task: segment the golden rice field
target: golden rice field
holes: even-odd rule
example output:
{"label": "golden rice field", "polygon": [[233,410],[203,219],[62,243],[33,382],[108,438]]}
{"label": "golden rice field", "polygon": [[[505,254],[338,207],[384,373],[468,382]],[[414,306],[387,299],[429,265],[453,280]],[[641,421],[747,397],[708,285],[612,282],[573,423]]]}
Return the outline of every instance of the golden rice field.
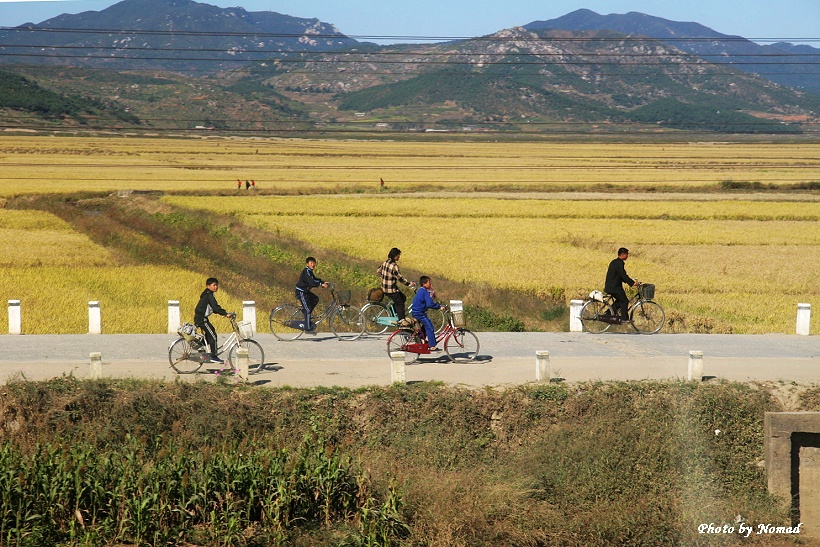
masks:
{"label": "golden rice field", "polygon": [[606,267],[620,245],[632,250],[627,270],[632,277],[657,284],[657,298],[670,312],[683,314],[689,322],[711,320],[743,333],[794,332],[798,302],[820,303],[817,273],[820,269],[820,202],[791,203],[745,201],[714,201],[544,200],[476,198],[447,199],[412,197],[259,197],[252,199],[232,197],[164,197],[167,203],[236,214],[250,225],[291,237],[311,239],[314,244],[380,263],[393,245],[403,249],[403,266],[436,276],[545,294],[564,294],[567,300],[580,297],[602,287]]}
{"label": "golden rice field", "polygon": [[[657,299],[670,311],[693,321],[712,321],[740,332],[793,332],[797,302],[818,303],[819,202],[814,194],[785,194],[726,199],[724,194],[701,194],[727,181],[787,184],[820,181],[820,144],[686,143],[599,144],[593,143],[482,143],[288,140],[284,139],[216,139],[25,137],[1,136],[0,143],[0,196],[132,189],[170,191],[236,191],[236,179],[254,179],[261,190],[304,195],[287,197],[239,192],[241,197],[165,196],[167,203],[234,213],[263,230],[282,233],[378,263],[393,245],[403,249],[405,267],[457,280],[575,298],[601,286],[606,265],[621,244],[633,250],[627,269],[632,276],[658,285]],[[127,264],[48,214],[0,209],[0,246],[7,299],[22,299],[24,332],[85,332],[88,300],[100,300],[105,332],[165,332],[167,300],[182,300],[183,319],[191,316],[206,273]],[[530,194],[571,189],[573,199],[518,199]],[[255,296],[219,293],[224,307],[238,309],[242,300]],[[622,186],[643,194],[592,194],[603,185]],[[502,192],[495,197],[478,197],[474,190]],[[657,189],[693,193],[673,198]],[[386,181],[386,192],[376,193],[380,177]],[[5,330],[6,314],[0,314],[0,329]],[[393,192],[434,190],[423,194]]]}
{"label": "golden rice field", "polygon": [[[122,264],[107,250],[74,231],[68,224],[48,213],[0,209],[0,267],[3,273],[2,293],[6,300],[21,300],[22,332],[30,334],[88,333],[88,301],[99,300],[104,333],[166,333],[168,324],[167,305],[169,300],[179,300],[183,320],[192,321],[193,309],[204,286],[205,277],[200,273],[174,268]],[[241,310],[241,300],[221,290],[218,301],[227,309]],[[8,332],[8,316],[4,312],[0,316],[0,332]]]}
{"label": "golden rice field", "polygon": [[748,183],[794,184],[820,181],[820,144],[779,142],[775,144],[755,143],[567,143],[545,142],[410,142],[274,139],[200,139],[15,136],[0,136],[0,197],[36,192],[114,191],[123,189],[177,191],[199,191],[236,190],[236,181],[254,180],[260,190],[294,193],[306,193],[329,190],[343,192],[377,189],[381,178],[390,192],[429,188],[453,190],[558,190],[601,186],[639,188],[710,189],[725,181]]}

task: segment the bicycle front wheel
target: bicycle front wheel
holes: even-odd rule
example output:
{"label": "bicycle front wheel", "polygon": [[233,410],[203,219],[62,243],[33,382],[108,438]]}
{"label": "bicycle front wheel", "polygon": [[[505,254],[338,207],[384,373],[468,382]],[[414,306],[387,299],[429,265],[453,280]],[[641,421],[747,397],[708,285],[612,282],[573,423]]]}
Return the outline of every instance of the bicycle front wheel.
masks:
{"label": "bicycle front wheel", "polygon": [[630,318],[633,322],[632,324],[636,331],[645,334],[651,334],[656,333],[661,330],[665,322],[665,313],[662,307],[654,301],[639,300],[630,310]]}
{"label": "bicycle front wheel", "polygon": [[364,334],[365,328],[360,309],[352,306],[343,306],[338,308],[331,318],[330,327],[333,333],[341,340],[349,341],[357,339]]}
{"label": "bicycle front wheel", "polygon": [[387,347],[388,357],[393,352],[404,352],[405,356],[405,363],[408,364],[415,362],[418,358],[419,354],[409,351],[408,345],[413,344],[420,344],[422,339],[413,331],[405,329],[400,329],[391,334],[387,341]]}
{"label": "bicycle front wheel", "polygon": [[304,331],[296,326],[304,322],[304,314],[301,308],[295,305],[289,304],[283,304],[271,311],[270,318],[270,326],[272,334],[278,339],[284,341],[289,341],[297,339],[302,335]]}
{"label": "bicycle front wheel", "polygon": [[248,350],[249,374],[256,374],[264,370],[265,363],[264,358],[264,352],[260,344],[254,340],[246,339],[240,341],[231,348],[228,357],[233,368],[238,367],[238,351],[240,347]]}
{"label": "bicycle front wheel", "polygon": [[[376,303],[369,303],[361,309],[362,319],[366,333],[377,335],[385,333],[390,326],[381,318],[389,318],[390,314],[386,306]],[[381,323],[378,319],[382,319]]]}
{"label": "bicycle front wheel", "polygon": [[171,367],[179,374],[189,374],[198,371],[202,365],[202,363],[191,358],[193,353],[197,354],[200,352],[194,352],[189,343],[183,338],[179,338],[172,343],[169,348],[169,359]]}
{"label": "bicycle front wheel", "polygon": [[592,333],[602,333],[606,331],[610,328],[611,324],[599,320],[598,317],[604,315],[613,315],[611,307],[604,303],[596,300],[589,300],[581,309],[579,317],[585,331]]}
{"label": "bicycle front wheel", "polygon": [[476,359],[479,349],[479,341],[477,335],[469,330],[458,328],[445,338],[444,347],[445,352],[452,361],[470,362]]}
{"label": "bicycle front wheel", "polygon": [[448,323],[443,310],[441,309],[429,309],[426,313],[427,317],[431,320],[436,334],[440,333]]}

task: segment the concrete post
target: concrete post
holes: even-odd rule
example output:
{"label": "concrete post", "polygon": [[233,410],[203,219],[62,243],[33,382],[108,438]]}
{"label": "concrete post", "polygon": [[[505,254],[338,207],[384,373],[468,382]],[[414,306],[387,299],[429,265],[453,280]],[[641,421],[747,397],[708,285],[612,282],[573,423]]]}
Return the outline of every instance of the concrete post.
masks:
{"label": "concrete post", "polygon": [[391,383],[406,383],[406,374],[405,351],[390,352],[391,362]]}
{"label": "concrete post", "polygon": [[254,334],[255,336],[257,323],[256,314],[256,310],[255,301],[243,301],[243,320],[250,322]]}
{"label": "concrete post", "polygon": [[796,334],[801,335],[809,335],[810,329],[811,303],[799,303],[798,307],[796,325]]}
{"label": "concrete post", "polygon": [[584,302],[583,300],[570,300],[570,317],[569,324],[570,332],[583,332],[583,325],[580,319],[580,313],[583,306]]}
{"label": "concrete post", "polygon": [[102,357],[100,352],[90,352],[90,379],[95,380],[102,378]]}
{"label": "concrete post", "polygon": [[689,351],[688,374],[688,380],[693,381],[702,381],[703,375],[703,351]]}
{"label": "concrete post", "polygon": [[168,334],[176,334],[178,329],[182,323],[181,321],[180,302],[176,300],[168,300]]}
{"label": "concrete post", "polygon": [[247,382],[249,375],[249,362],[248,349],[240,346],[237,350],[237,363],[232,364],[241,380]]}
{"label": "concrete post", "polygon": [[535,372],[536,378],[536,382],[542,383],[549,382],[551,378],[551,372],[549,355],[549,351],[536,351],[536,368]]}
{"label": "concrete post", "polygon": [[17,335],[21,334],[21,300],[8,300],[8,312],[9,334],[13,334]]}
{"label": "concrete post", "polygon": [[88,334],[101,334],[101,313],[99,301],[88,301],[89,327]]}

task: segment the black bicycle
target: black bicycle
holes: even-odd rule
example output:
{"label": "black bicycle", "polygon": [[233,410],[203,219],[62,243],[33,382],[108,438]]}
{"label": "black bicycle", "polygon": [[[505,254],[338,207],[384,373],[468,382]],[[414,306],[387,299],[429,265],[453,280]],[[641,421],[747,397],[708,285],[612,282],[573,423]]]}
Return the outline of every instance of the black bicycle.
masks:
{"label": "black bicycle", "polygon": [[[662,307],[654,301],[655,284],[639,284],[636,293],[630,300],[628,306],[628,311],[632,326],[638,333],[651,334],[659,332],[665,323],[665,313]],[[620,316],[614,307],[615,301],[614,296],[598,291],[593,291],[581,309],[579,317],[585,331],[592,333],[602,333],[608,330],[613,324],[622,324]]]}

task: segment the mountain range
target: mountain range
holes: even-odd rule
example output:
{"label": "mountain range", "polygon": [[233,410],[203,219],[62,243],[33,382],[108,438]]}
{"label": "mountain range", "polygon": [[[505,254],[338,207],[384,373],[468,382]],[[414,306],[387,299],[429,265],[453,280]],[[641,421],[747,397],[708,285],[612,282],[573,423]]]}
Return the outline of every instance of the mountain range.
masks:
{"label": "mountain range", "polygon": [[638,124],[650,131],[659,128],[740,132],[800,132],[817,120],[820,104],[820,75],[812,73],[820,63],[820,49],[789,44],[759,45],[741,37],[725,35],[698,24],[671,21],[638,13],[603,15],[583,9],[549,21],[536,21],[483,37],[436,44],[404,44],[380,46],[350,39],[329,23],[268,12],[248,12],[240,8],[220,8],[190,0],[124,0],[102,11],[61,16],[0,31],[0,118],[20,120],[25,124],[89,123],[90,119],[104,127],[141,126],[154,129],[212,128],[263,132],[320,128],[422,130],[588,131],[596,124]]}

